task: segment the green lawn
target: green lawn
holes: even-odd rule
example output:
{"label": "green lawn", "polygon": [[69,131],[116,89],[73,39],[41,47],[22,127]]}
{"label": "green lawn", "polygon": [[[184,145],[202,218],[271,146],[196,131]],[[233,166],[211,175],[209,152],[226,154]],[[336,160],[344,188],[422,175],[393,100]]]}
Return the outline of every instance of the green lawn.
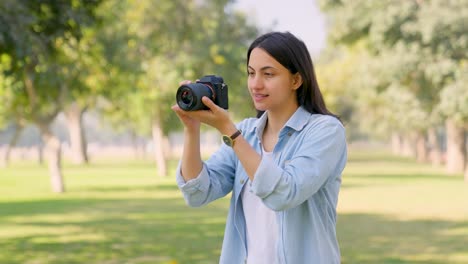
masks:
{"label": "green lawn", "polygon": [[[70,165],[64,165],[67,192],[63,194],[51,194],[46,168],[33,164],[14,164],[6,169],[0,169],[0,263],[54,264],[91,263],[115,264],[120,263],[157,263],[166,264],[199,263],[217,263],[220,250],[228,204],[228,199],[219,200],[203,208],[190,208],[186,206],[172,179],[161,179],[156,176],[154,166],[149,162],[100,161],[90,165],[81,167]],[[344,174],[339,203],[338,235],[342,252],[343,263],[468,263],[468,184],[463,183],[462,175],[446,176],[441,168],[417,164],[408,159],[396,158],[381,152],[361,152],[351,151],[349,162]]]}

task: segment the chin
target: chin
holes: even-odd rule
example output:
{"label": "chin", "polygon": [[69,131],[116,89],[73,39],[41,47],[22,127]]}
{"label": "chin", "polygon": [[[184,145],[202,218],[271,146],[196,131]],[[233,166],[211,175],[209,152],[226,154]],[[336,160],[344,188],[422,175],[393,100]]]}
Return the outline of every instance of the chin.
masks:
{"label": "chin", "polygon": [[254,105],[256,110],[259,111],[266,111],[267,109],[268,108],[262,105]]}

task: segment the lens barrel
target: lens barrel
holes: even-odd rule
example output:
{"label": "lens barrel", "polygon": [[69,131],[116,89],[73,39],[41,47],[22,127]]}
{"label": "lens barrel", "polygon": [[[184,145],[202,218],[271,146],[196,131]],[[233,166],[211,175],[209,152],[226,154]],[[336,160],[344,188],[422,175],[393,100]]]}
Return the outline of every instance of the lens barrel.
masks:
{"label": "lens barrel", "polygon": [[191,84],[186,84],[179,87],[176,94],[176,101],[180,108],[186,111],[190,111],[203,110],[208,109],[201,100],[203,96],[207,96],[209,98],[213,100],[213,92],[211,88],[207,85],[202,83],[189,83]]}

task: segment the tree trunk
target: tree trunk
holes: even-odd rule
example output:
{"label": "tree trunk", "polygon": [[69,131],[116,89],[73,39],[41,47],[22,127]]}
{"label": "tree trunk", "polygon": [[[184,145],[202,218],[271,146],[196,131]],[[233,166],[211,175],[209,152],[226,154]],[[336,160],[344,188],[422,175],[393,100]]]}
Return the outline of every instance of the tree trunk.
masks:
{"label": "tree trunk", "polygon": [[23,130],[23,126],[17,124],[12,137],[6,147],[6,149],[1,160],[0,168],[1,167],[8,167],[10,160],[11,149],[16,145],[20,137],[21,133]]}
{"label": "tree trunk", "polygon": [[391,139],[392,153],[395,155],[402,155],[402,139],[400,134],[395,132],[393,133],[392,134]]}
{"label": "tree trunk", "polygon": [[457,126],[453,120],[448,119],[446,122],[447,142],[446,168],[448,173],[458,173],[463,172],[465,167],[466,153],[466,146],[465,129],[461,126]]}
{"label": "tree trunk", "polygon": [[84,109],[81,109],[76,102],[74,102],[68,106],[65,113],[67,119],[67,123],[69,132],[72,160],[74,164],[83,164],[88,163],[89,159],[87,153],[87,144],[84,131],[82,122],[83,118]]}
{"label": "tree trunk", "polygon": [[414,134],[415,133],[408,133],[403,136],[402,145],[402,155],[408,157],[412,157],[412,158],[416,157],[415,139]]}
{"label": "tree trunk", "polygon": [[145,138],[140,137],[139,140],[139,147],[140,155],[143,160],[146,160],[147,158],[147,150],[146,146],[147,148],[147,143]]}
{"label": "tree trunk", "polygon": [[430,161],[433,166],[438,166],[442,164],[442,154],[441,147],[439,141],[437,137],[437,132],[435,128],[429,128],[427,133],[428,133],[429,154]]}
{"label": "tree trunk", "polygon": [[[59,112],[58,103],[56,108],[47,117],[43,116],[39,116],[38,98],[33,80],[34,79],[36,63],[33,62],[26,65],[24,69],[24,83],[29,101],[29,105],[32,116],[32,118],[38,127],[40,131],[42,139],[45,145],[45,154],[48,160],[48,165],[51,183],[53,192],[62,193],[65,191],[61,169],[61,142],[51,133],[49,125],[55,118]],[[61,89],[61,93],[63,93],[65,89]]]}
{"label": "tree trunk", "polygon": [[134,158],[138,160],[139,159],[143,159],[145,158],[144,151],[144,147],[142,143],[141,142],[140,138],[137,134],[133,128],[130,132],[130,135],[133,152]]}
{"label": "tree trunk", "polygon": [[51,184],[53,192],[57,193],[61,193],[65,192],[64,183],[61,168],[61,143],[58,138],[53,135],[50,130],[48,124],[38,124],[40,129],[43,141],[45,144],[45,149],[44,149],[46,157],[47,158]]}
{"label": "tree trunk", "polygon": [[167,176],[167,168],[166,159],[164,148],[164,138],[162,128],[160,122],[161,121],[157,119],[153,119],[152,126],[152,134],[154,145],[154,152],[156,164],[158,172],[158,175],[162,177]]}
{"label": "tree trunk", "polygon": [[426,142],[425,133],[421,132],[417,132],[416,134],[415,132],[415,136],[416,142],[415,140],[416,148],[416,156],[417,162],[422,163],[424,163],[428,161],[428,153],[426,145]]}
{"label": "tree trunk", "polygon": [[44,147],[42,142],[39,142],[37,146],[38,159],[38,163],[41,165],[43,164],[44,160],[43,154],[43,149]]}

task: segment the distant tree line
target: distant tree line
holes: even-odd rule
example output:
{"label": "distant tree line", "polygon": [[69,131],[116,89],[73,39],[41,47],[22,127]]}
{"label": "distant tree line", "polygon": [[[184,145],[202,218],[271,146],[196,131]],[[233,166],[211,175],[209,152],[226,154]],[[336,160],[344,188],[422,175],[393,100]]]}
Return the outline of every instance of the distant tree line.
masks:
{"label": "distant tree line", "polygon": [[[66,191],[61,166],[61,143],[50,127],[60,112],[66,117],[73,160],[77,165],[89,162],[83,123],[83,113],[97,113],[118,132],[128,132],[140,138],[151,138],[154,145],[157,175],[167,175],[167,158],[163,147],[168,133],[181,128],[177,118],[169,108],[174,102],[178,82],[185,79],[194,80],[206,74],[222,75],[230,88],[230,110],[237,119],[254,114],[254,109],[247,102],[245,52],[251,41],[263,30],[252,24],[246,16],[233,8],[234,0],[71,0],[56,1],[1,0],[0,5],[0,129],[16,127],[8,145],[13,146],[24,128],[33,125],[40,131],[54,192]],[[468,181],[467,157],[468,101],[468,40],[467,36],[468,6],[464,0],[396,0],[366,1],[318,0],[328,19],[329,39],[328,47],[321,55],[317,64],[317,75],[327,103],[346,123],[350,140],[363,134],[392,142],[395,153],[414,157],[421,162],[444,163],[449,173],[464,172]]]}
{"label": "distant tree line", "polygon": [[385,0],[377,1],[357,0],[353,1],[333,0],[319,0],[321,7],[328,15],[328,20],[330,43],[322,70],[318,75],[323,77],[322,84],[346,96],[336,97],[334,103],[348,116],[350,122],[369,134],[391,140],[395,153],[412,156],[421,162],[432,161],[435,165],[444,162],[449,173],[459,173],[465,171],[465,178],[468,182],[467,149],[468,106],[468,3],[463,0]]}
{"label": "distant tree line", "polygon": [[118,130],[131,130],[137,135],[152,137],[155,147],[155,157],[159,176],[167,175],[167,167],[163,147],[164,138],[170,130],[177,128],[178,122],[170,107],[175,101],[175,92],[180,81],[186,79],[196,79],[203,75],[215,73],[224,77],[231,87],[231,104],[240,114],[249,110],[241,103],[247,92],[245,85],[245,51],[248,44],[257,35],[258,29],[249,23],[245,15],[231,8],[233,1],[227,0],[186,1],[182,0],[122,0],[66,0],[62,1],[48,0],[37,1],[19,0],[5,0],[0,2],[0,128],[13,124],[18,129],[12,140],[12,144],[26,125],[34,124],[40,131],[49,167],[53,192],[63,192],[65,187],[61,166],[61,144],[49,127],[60,112],[65,114],[68,125],[69,137],[75,163],[86,163],[88,160],[82,122],[83,113],[91,109],[98,112]]}

